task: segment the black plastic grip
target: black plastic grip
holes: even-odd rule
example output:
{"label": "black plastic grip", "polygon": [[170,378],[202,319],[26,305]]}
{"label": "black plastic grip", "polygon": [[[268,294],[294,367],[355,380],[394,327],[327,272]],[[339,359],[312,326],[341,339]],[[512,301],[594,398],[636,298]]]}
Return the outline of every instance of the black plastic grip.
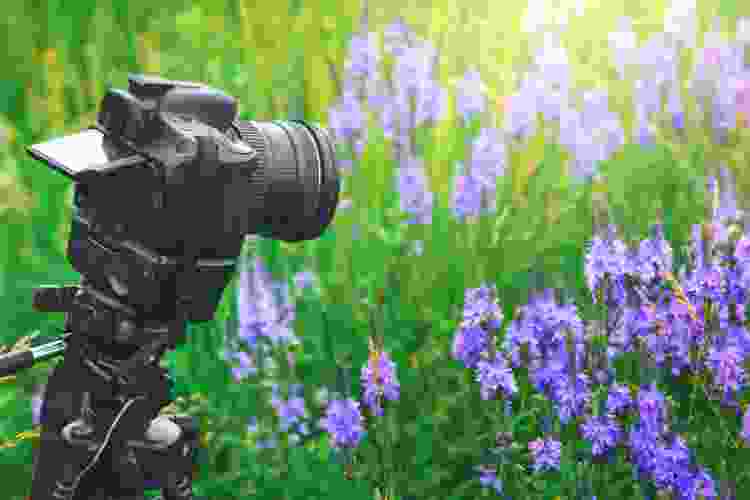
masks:
{"label": "black plastic grip", "polygon": [[19,371],[29,368],[34,364],[34,357],[32,351],[27,349],[22,351],[14,352],[0,356],[0,377],[12,375]]}

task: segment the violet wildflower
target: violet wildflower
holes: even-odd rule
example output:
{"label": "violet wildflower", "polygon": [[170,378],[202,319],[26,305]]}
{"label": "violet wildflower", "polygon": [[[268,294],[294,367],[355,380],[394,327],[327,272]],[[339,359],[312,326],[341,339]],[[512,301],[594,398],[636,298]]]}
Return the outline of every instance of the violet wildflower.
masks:
{"label": "violet wildflower", "polygon": [[682,483],[680,489],[682,496],[685,500],[708,500],[718,498],[715,482],[705,469],[701,468],[697,473],[689,476],[687,480]]}
{"label": "violet wildflower", "polygon": [[658,445],[658,439],[659,435],[648,431],[643,424],[636,423],[630,426],[628,433],[628,440],[627,444],[630,450],[631,460],[636,467],[639,476],[647,475],[651,474],[653,467],[653,463],[656,458],[656,449]]}
{"label": "violet wildflower", "polygon": [[638,394],[637,403],[640,417],[640,421],[644,426],[645,430],[656,434],[660,434],[665,430],[666,411],[664,395],[657,389],[655,383],[652,382],[649,386],[641,388]]}
{"label": "violet wildflower", "polygon": [[620,438],[621,429],[618,423],[606,416],[591,416],[585,420],[581,428],[583,436],[592,443],[592,455],[597,456],[603,454],[609,449],[615,446]]}
{"label": "violet wildflower", "polygon": [[622,241],[617,239],[611,240],[598,237],[594,237],[588,250],[585,257],[585,274],[588,286],[592,293],[592,297],[597,300],[597,290],[603,278],[608,273],[613,280],[621,279],[627,270],[627,249],[625,245]]}
{"label": "violet wildflower", "polygon": [[359,99],[353,92],[346,92],[328,109],[328,127],[339,142],[343,142],[351,141],[357,154],[361,154],[364,144],[366,132],[366,125],[367,119]]}
{"label": "violet wildflower", "polygon": [[284,432],[302,423],[302,419],[309,417],[305,406],[305,400],[301,397],[291,397],[287,401],[277,397],[272,399],[272,405],[276,413],[280,420],[280,430]]}
{"label": "violet wildflower", "polygon": [[316,277],[314,273],[310,271],[302,271],[294,274],[293,280],[295,287],[299,289],[304,289],[310,287],[314,284]]}
{"label": "violet wildflower", "polygon": [[535,472],[546,470],[551,470],[555,469],[559,470],[560,466],[561,450],[561,442],[553,438],[538,438],[528,443],[528,447],[532,455],[533,467]]}
{"label": "violet wildflower", "polygon": [[345,399],[336,399],[331,401],[328,406],[325,417],[321,419],[320,426],[329,433],[333,441],[332,446],[336,448],[356,447],[364,435],[363,420],[360,410],[359,403],[351,398]]}
{"label": "violet wildflower", "polygon": [[667,111],[671,116],[672,126],[675,130],[680,131],[684,129],[685,125],[685,114],[680,92],[679,84],[673,82],[670,88],[667,100]]}
{"label": "violet wildflower", "polygon": [[395,60],[394,75],[394,80],[401,89],[410,91],[414,90],[421,84],[427,80],[431,79],[436,55],[437,51],[430,41],[420,40],[405,49],[401,55]]}
{"label": "violet wildflower", "polygon": [[232,367],[232,374],[235,381],[240,381],[250,375],[255,375],[257,371],[254,361],[250,355],[243,351],[237,351],[231,355],[231,358],[238,361],[240,365]]}
{"label": "violet wildflower", "polygon": [[673,265],[673,251],[668,241],[664,238],[663,231],[663,226],[660,224],[655,224],[651,229],[652,234],[651,238],[643,240],[639,243],[638,251],[636,259],[636,271],[644,282],[650,282],[656,277],[658,272],[671,272]]}
{"label": "violet wildflower", "polygon": [[537,124],[537,117],[538,97],[532,82],[527,79],[521,85],[520,89],[509,97],[507,103],[507,110],[504,114],[503,130],[512,137],[524,140],[529,137],[535,135]]}
{"label": "violet wildflower", "polygon": [[606,406],[607,412],[617,414],[621,414],[632,406],[633,402],[631,397],[629,387],[617,383],[613,383],[609,388]]}
{"label": "violet wildflower", "polygon": [[414,216],[406,224],[430,224],[432,219],[433,194],[429,189],[428,180],[425,174],[422,159],[410,155],[405,164],[400,167],[397,178],[398,184],[397,189],[399,193],[401,209],[404,212]]}
{"label": "violet wildflower", "polygon": [[[462,220],[468,217],[481,215],[482,194],[484,191],[480,182],[476,177],[460,173],[453,177],[453,187],[451,201],[451,208],[455,216]],[[463,170],[461,163],[458,163],[459,170]]]}
{"label": "violet wildflower", "polygon": [[740,436],[745,442],[747,446],[750,446],[750,404],[746,408],[742,418],[742,428],[740,432]]}
{"label": "violet wildflower", "polygon": [[490,341],[489,330],[499,328],[502,323],[503,315],[498,303],[496,286],[488,286],[484,284],[477,288],[470,288],[465,291],[463,316],[460,326],[453,339],[452,354],[454,358],[461,361],[469,368],[474,368],[480,360],[482,354],[488,350]]}
{"label": "violet wildflower", "polygon": [[429,79],[425,79],[418,84],[415,88],[416,90],[414,126],[418,126],[426,123],[433,124],[443,119],[447,108],[447,103],[448,95],[446,89],[441,86],[436,80]]}
{"label": "violet wildflower", "polygon": [[566,363],[564,370],[560,377],[551,385],[550,396],[555,403],[556,409],[561,422],[565,425],[571,418],[583,415],[587,406],[591,401],[591,394],[590,377],[585,373],[576,373],[575,384],[569,383],[568,368]]}
{"label": "violet wildflower", "polygon": [[654,457],[650,474],[657,488],[662,489],[674,489],[689,472],[690,462],[690,452],[681,440],[675,439],[669,446],[658,442],[654,449]]}
{"label": "violet wildflower", "polygon": [[750,261],[750,238],[744,235],[737,241],[734,251],[734,256],[739,262],[744,263]]}
{"label": "violet wildflower", "polygon": [[711,348],[707,363],[713,374],[715,384],[727,393],[735,393],[745,381],[746,374],[742,365],[743,359],[739,350],[736,347],[730,346],[723,349]]}
{"label": "violet wildflower", "polygon": [[480,72],[475,68],[467,70],[460,82],[457,84],[456,103],[457,112],[463,119],[466,123],[476,114],[484,112],[486,107],[486,85],[482,82]]}
{"label": "violet wildflower", "polygon": [[[484,189],[488,191],[490,199],[494,202],[495,198],[496,185],[498,177],[504,175],[506,166],[506,148],[501,135],[501,130],[494,128],[482,128],[477,136],[472,142],[470,171],[470,175],[478,180]],[[496,208],[493,204],[492,211]]]}
{"label": "violet wildflower", "polygon": [[414,32],[405,22],[403,18],[399,16],[395,21],[388,25],[384,31],[384,51],[388,54],[396,57],[401,56],[408,47],[416,42],[416,37]]}
{"label": "violet wildflower", "polygon": [[494,361],[479,361],[477,368],[477,374],[476,379],[481,385],[481,395],[482,399],[487,400],[497,397],[500,393],[506,397],[516,394],[518,389],[511,369],[500,352],[496,352]]}
{"label": "violet wildflower", "polygon": [[354,34],[349,41],[348,53],[348,57],[345,63],[345,69],[347,77],[364,78],[372,78],[376,75],[380,58],[376,37],[376,33],[371,32],[363,34]]}
{"label": "violet wildflower", "polygon": [[499,328],[503,320],[503,314],[498,303],[496,285],[489,286],[483,283],[479,288],[469,288],[465,290],[464,297],[463,324],[468,325],[479,325],[486,322],[486,328],[495,329]]}
{"label": "violet wildflower", "polygon": [[485,466],[480,466],[476,468],[480,473],[479,481],[483,487],[492,487],[498,494],[502,494],[502,482],[497,476],[496,471],[493,467]]}
{"label": "violet wildflower", "polygon": [[626,68],[634,63],[637,56],[637,35],[632,27],[632,21],[630,17],[623,16],[618,19],[617,26],[617,30],[609,34],[608,38],[610,50],[612,51],[614,64],[620,78],[624,79],[626,75]]}
{"label": "violet wildflower", "polygon": [[273,282],[269,273],[259,258],[255,257],[252,261],[251,269],[241,269],[238,294],[238,318],[240,331],[239,335],[251,348],[255,346],[259,337],[266,337],[274,343],[284,345],[299,342],[291,328],[294,317],[294,306],[287,285]]}
{"label": "violet wildflower", "polygon": [[462,361],[467,368],[472,368],[476,366],[481,358],[481,354],[488,349],[489,335],[484,329],[478,326],[461,326],[454,336],[452,348],[452,356],[457,360]]}
{"label": "violet wildflower", "polygon": [[364,388],[363,400],[370,409],[372,413],[378,416],[383,416],[383,409],[381,405],[382,397],[392,402],[399,399],[400,385],[396,377],[395,362],[391,360],[387,352],[383,352],[373,351],[370,356],[368,362],[362,369],[361,377]]}

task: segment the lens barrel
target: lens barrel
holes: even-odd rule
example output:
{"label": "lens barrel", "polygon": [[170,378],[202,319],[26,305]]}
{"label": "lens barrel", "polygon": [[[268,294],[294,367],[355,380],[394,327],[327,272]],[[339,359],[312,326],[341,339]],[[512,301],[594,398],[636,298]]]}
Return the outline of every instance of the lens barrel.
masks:
{"label": "lens barrel", "polygon": [[339,173],[332,140],[327,132],[317,125],[295,120],[266,122],[254,121],[235,121],[230,133],[254,148],[259,154],[254,161],[253,170],[247,178],[251,184],[244,194],[245,204],[236,199],[229,215],[239,221],[243,234],[253,234],[289,242],[317,239],[332,221],[338,201],[339,191]]}

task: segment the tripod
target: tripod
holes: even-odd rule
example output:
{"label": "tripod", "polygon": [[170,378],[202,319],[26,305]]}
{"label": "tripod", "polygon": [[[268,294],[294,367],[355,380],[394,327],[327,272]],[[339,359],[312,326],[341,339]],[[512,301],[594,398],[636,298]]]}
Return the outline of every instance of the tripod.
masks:
{"label": "tripod", "polygon": [[[160,409],[171,402],[172,381],[159,361],[164,352],[184,341],[190,298],[176,295],[169,300],[172,306],[169,320],[140,313],[120,298],[129,296],[114,274],[107,274],[109,286],[83,276],[79,286],[42,287],[35,290],[34,309],[43,312],[65,312],[65,329],[70,332],[63,360],[53,371],[48,382],[40,414],[41,432],[30,500],[142,500],[144,488],[160,488],[164,500],[193,500],[192,477],[199,436],[197,423],[190,417],[158,416]],[[111,269],[116,262],[125,273],[140,273],[147,280],[165,280],[178,290],[178,278],[189,276],[199,268],[213,268],[213,272],[233,273],[234,262],[187,259],[182,262],[163,256],[156,258],[144,249],[95,231],[98,227],[78,212],[74,218],[69,254],[78,262],[83,262],[78,252],[83,252],[97,269]],[[166,301],[160,301],[162,313]]]}

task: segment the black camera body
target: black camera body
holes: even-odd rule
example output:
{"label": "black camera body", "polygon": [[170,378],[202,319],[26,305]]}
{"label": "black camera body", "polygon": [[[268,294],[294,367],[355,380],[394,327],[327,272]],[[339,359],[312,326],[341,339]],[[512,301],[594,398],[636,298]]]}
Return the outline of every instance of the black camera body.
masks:
{"label": "black camera body", "polygon": [[[128,90],[110,89],[102,100],[95,127],[76,135],[82,138],[72,155],[81,155],[84,149],[98,149],[103,161],[83,165],[42,144],[29,147],[29,153],[76,181],[72,224],[67,256],[72,264],[92,286],[108,295],[118,296],[138,314],[158,320],[174,317],[175,296],[188,303],[189,321],[211,320],[225,287],[231,279],[246,233],[290,241],[299,241],[317,238],[332,220],[338,198],[339,184],[332,143],[324,129],[301,121],[237,121],[237,103],[233,97],[199,83],[167,80],[154,76],[130,75]],[[190,274],[180,271],[192,267]]]}

